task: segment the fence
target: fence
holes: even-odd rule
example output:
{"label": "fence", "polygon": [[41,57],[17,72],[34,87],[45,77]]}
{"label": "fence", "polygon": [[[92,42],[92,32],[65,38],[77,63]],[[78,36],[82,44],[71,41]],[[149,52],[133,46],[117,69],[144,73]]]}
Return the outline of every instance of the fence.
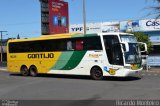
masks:
{"label": "fence", "polygon": [[147,65],[150,66],[160,66],[160,56],[148,56],[147,61]]}

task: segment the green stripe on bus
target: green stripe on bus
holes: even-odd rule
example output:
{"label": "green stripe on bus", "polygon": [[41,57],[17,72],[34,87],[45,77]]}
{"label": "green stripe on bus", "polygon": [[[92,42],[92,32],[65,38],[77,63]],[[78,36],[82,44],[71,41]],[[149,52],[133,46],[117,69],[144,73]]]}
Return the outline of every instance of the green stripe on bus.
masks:
{"label": "green stripe on bus", "polygon": [[98,36],[97,34],[85,34],[84,37],[87,37]]}
{"label": "green stripe on bus", "polygon": [[81,37],[87,37],[98,36],[97,34],[75,34],[71,36],[72,38]]}
{"label": "green stripe on bus", "polygon": [[84,37],[84,34],[75,34],[71,36],[71,38],[82,37]]}
{"label": "green stripe on bus", "polygon": [[81,62],[83,58],[86,53],[86,51],[75,51],[70,59],[65,67],[64,67],[60,70],[71,70],[78,66],[80,62]]}
{"label": "green stripe on bus", "polygon": [[70,51],[71,52],[62,52],[61,56],[60,57],[57,61],[55,65],[50,69],[54,70],[59,70],[66,66],[66,65],[70,59],[74,52]]}

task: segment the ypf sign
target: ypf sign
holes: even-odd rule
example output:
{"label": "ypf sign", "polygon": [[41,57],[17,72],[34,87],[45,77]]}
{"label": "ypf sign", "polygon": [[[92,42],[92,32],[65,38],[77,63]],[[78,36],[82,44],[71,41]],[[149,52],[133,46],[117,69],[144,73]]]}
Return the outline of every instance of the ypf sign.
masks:
{"label": "ypf sign", "polygon": [[83,24],[77,24],[79,25],[76,24],[74,25],[70,25],[69,32],[72,33],[83,33],[84,31],[84,29]]}

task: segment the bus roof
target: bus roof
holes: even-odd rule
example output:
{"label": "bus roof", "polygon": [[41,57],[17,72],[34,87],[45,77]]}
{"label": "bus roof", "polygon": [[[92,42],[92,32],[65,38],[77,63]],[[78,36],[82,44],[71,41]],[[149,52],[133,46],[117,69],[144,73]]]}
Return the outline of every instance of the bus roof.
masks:
{"label": "bus roof", "polygon": [[123,35],[134,35],[130,33],[118,32],[107,32],[105,33],[98,33],[101,35],[120,35],[118,34]]}
{"label": "bus roof", "polygon": [[35,38],[23,39],[12,39],[7,42],[15,42],[30,41],[38,40],[51,39],[58,39],[69,38],[84,37],[94,36],[107,35],[115,35],[113,34],[118,35],[118,34],[125,35],[134,35],[132,34],[120,32],[109,32],[105,33],[101,33],[95,34],[97,33],[89,34],[75,33],[69,33],[59,34],[47,35],[43,35],[39,37]]}
{"label": "bus roof", "polygon": [[61,34],[47,35],[43,35],[39,37],[35,38],[23,39],[12,39],[7,42],[16,42],[29,41],[38,40],[51,39],[57,39],[70,38],[83,37],[93,36],[97,36],[97,34],[96,33],[92,34],[88,34],[76,33],[64,33],[66,34]]}

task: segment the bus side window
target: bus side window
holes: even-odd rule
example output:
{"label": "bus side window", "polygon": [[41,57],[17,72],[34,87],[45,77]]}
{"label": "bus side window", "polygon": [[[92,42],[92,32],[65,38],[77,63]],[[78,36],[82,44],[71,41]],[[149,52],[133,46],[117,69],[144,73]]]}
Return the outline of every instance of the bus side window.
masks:
{"label": "bus side window", "polygon": [[83,50],[83,41],[81,40],[77,40],[76,43],[76,50]]}
{"label": "bus side window", "polygon": [[65,51],[66,49],[66,41],[62,40],[61,39],[58,46],[59,50],[57,51]]}
{"label": "bus side window", "polygon": [[67,44],[67,50],[73,50],[72,43],[72,41],[68,41]]}

